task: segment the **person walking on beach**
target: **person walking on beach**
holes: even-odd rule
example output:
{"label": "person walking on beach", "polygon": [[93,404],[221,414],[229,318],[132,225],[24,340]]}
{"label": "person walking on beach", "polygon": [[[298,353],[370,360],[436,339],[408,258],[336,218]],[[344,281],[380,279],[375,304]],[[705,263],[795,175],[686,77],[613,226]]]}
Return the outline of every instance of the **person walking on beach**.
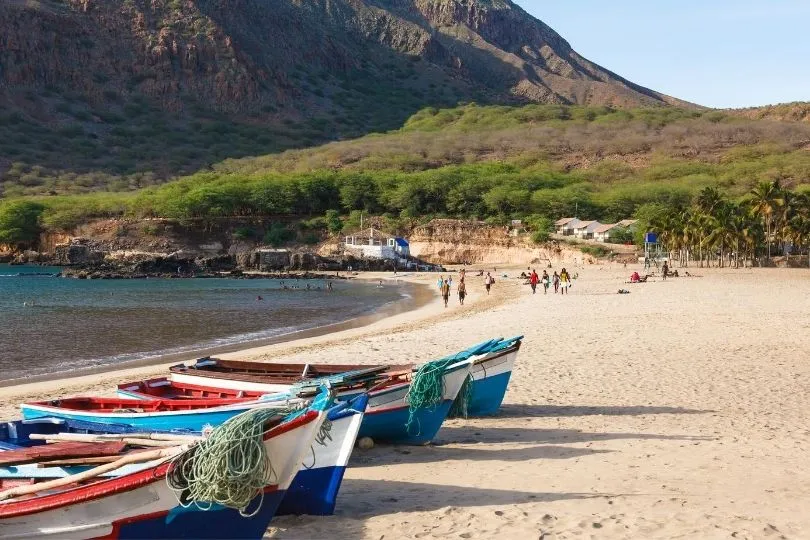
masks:
{"label": "person walking on beach", "polygon": [[534,294],[536,294],[536,289],[539,279],[539,277],[535,270],[531,271],[530,279],[530,283],[533,295]]}
{"label": "person walking on beach", "polygon": [[664,281],[666,281],[669,271],[669,267],[667,262],[664,262],[663,266],[662,267],[662,276]]}
{"label": "person walking on beach", "polygon": [[560,273],[559,277],[560,281],[561,294],[565,295],[567,293],[567,289],[571,286],[571,278],[567,271],[564,267]]}
{"label": "person walking on beach", "polygon": [[460,305],[464,305],[464,301],[466,294],[466,285],[464,279],[461,279],[458,286],[458,289],[457,289]]}
{"label": "person walking on beach", "polygon": [[550,284],[550,277],[545,269],[544,271],[543,269],[543,274],[541,280],[542,283],[544,288],[544,294],[547,294]]}
{"label": "person walking on beach", "polygon": [[552,281],[553,279],[553,285],[555,294],[557,294],[559,290],[560,282],[560,278],[556,271],[554,271]]}
{"label": "person walking on beach", "polygon": [[449,300],[450,292],[450,286],[449,281],[445,280],[441,288],[441,295],[443,299],[445,307],[446,307],[447,309]]}
{"label": "person walking on beach", "polygon": [[444,282],[443,276],[440,276],[437,281],[437,287],[441,290],[442,287]]}
{"label": "person walking on beach", "polygon": [[484,283],[487,294],[488,295],[489,295],[493,279],[489,272],[488,271],[484,279]]}

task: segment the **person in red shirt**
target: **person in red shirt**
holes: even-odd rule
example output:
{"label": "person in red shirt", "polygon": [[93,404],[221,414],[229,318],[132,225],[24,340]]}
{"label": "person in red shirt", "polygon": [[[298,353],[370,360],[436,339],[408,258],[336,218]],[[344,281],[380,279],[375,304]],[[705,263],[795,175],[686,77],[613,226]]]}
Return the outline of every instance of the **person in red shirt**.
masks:
{"label": "person in red shirt", "polygon": [[532,272],[530,278],[530,283],[533,295],[534,294],[536,293],[536,288],[539,281],[539,277],[535,270],[532,270]]}

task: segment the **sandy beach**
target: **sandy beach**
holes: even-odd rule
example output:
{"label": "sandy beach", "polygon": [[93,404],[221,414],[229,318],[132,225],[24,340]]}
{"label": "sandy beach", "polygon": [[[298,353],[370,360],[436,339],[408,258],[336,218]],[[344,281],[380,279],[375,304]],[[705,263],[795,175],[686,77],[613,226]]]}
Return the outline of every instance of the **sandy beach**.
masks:
{"label": "sandy beach", "polygon": [[[590,265],[572,270],[580,274],[569,296],[535,294],[519,279],[499,279],[487,298],[480,277],[468,276],[468,304],[460,308],[454,295],[447,310],[437,300],[415,310],[342,332],[223,355],[232,358],[295,361],[391,363],[417,362],[439,357],[489,337],[526,335],[504,406],[495,418],[446,421],[434,445],[420,447],[377,446],[369,451],[356,450],[341,491],[335,517],[288,517],[274,520],[270,535],[279,538],[545,538],[810,538],[810,467],[806,453],[810,437],[810,275],[807,270],[688,269],[702,276],[624,285],[633,268]],[[166,366],[147,367],[0,389],[0,419],[16,416],[18,401],[73,394],[109,392],[114,383],[162,374]],[[435,285],[436,274],[402,278]],[[632,293],[615,294],[622,286]],[[520,269],[505,270],[514,277]]]}

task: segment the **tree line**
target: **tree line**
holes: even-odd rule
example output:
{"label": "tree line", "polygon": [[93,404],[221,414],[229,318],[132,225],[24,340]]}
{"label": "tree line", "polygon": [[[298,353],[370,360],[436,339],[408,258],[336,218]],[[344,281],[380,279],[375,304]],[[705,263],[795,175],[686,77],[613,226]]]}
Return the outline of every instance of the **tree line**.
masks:
{"label": "tree line", "polygon": [[658,232],[661,243],[684,267],[696,262],[699,266],[715,264],[721,267],[738,267],[746,261],[770,261],[774,253],[794,253],[806,249],[810,266],[810,193],[786,189],[779,180],[758,182],[741,200],[733,201],[715,187],[704,187],[688,206],[665,206],[657,203],[640,206],[635,214],[639,221],[638,235],[646,231]]}

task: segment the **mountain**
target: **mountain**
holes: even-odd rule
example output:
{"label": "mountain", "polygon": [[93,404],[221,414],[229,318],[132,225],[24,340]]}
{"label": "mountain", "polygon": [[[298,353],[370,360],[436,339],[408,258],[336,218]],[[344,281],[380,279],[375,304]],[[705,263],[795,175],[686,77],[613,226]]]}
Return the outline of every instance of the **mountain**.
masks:
{"label": "mountain", "polygon": [[392,129],[421,108],[453,106],[460,102],[517,104],[530,102],[621,107],[689,104],[636,85],[578,55],[559,34],[508,0],[3,0],[0,4],[0,179],[7,195],[104,189],[123,190],[146,186],[229,157],[256,155]]}

